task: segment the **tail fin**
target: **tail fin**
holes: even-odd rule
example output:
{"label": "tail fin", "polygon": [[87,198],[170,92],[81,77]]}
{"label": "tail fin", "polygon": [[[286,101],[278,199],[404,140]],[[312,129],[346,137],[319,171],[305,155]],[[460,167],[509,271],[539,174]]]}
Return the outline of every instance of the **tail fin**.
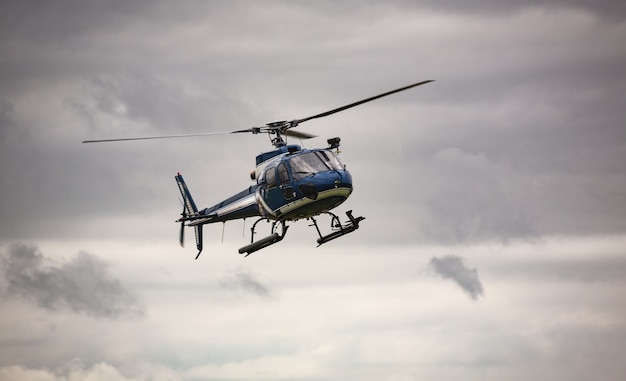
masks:
{"label": "tail fin", "polygon": [[[178,186],[183,200],[183,211],[181,221],[181,232],[179,237],[181,246],[185,245],[184,244],[184,218],[197,214],[198,210],[196,205],[191,195],[181,174],[179,172],[175,177]],[[202,230],[202,225],[196,225],[194,227],[196,242],[196,244],[198,251],[196,258],[197,259],[202,251],[203,247]]]}
{"label": "tail fin", "polygon": [[198,210],[194,201],[191,195],[181,174],[179,173],[175,177],[180,191],[183,198],[184,210],[187,215],[191,215],[197,212]]}

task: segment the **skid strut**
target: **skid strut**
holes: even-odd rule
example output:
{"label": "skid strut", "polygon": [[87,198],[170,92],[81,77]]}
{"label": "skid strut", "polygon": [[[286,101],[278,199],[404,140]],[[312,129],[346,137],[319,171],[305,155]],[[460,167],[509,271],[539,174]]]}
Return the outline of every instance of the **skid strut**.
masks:
{"label": "skid strut", "polygon": [[[237,251],[241,254],[245,254],[246,257],[254,252],[264,248],[281,241],[284,237],[288,228],[285,224],[285,220],[277,221],[272,222],[272,228],[271,230],[272,234],[255,242],[254,241],[255,230],[257,223],[263,220],[270,221],[264,218],[259,218],[253,225],[251,229],[252,236],[250,244],[243,247]],[[281,233],[276,232],[277,224],[280,224],[281,228]]]}
{"label": "skid strut", "polygon": [[339,217],[334,214],[330,212],[325,212],[332,217],[331,222],[331,228],[336,231],[324,236],[321,233],[316,220],[312,216],[311,219],[315,227],[320,238],[317,239],[318,246],[335,239],[350,233],[358,229],[360,221],[364,220],[364,217],[353,217],[351,209],[350,211],[345,212],[349,219],[345,224],[341,224]]}

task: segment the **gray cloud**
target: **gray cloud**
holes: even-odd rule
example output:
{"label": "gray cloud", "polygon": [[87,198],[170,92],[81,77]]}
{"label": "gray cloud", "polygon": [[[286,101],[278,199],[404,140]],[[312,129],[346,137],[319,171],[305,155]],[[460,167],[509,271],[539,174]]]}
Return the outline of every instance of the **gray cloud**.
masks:
{"label": "gray cloud", "polygon": [[552,280],[579,282],[589,284],[603,282],[612,282],[616,283],[626,281],[626,259],[622,258],[608,258],[598,255],[592,258],[578,259],[544,259],[540,260],[526,259],[509,260],[505,262],[493,264],[482,269],[485,271],[489,271],[496,276],[509,279],[514,277],[519,278],[527,278],[536,281],[554,281]]}
{"label": "gray cloud", "polygon": [[478,276],[477,270],[468,268],[465,264],[463,258],[455,255],[448,255],[441,258],[433,257],[430,262],[430,265],[436,273],[445,279],[450,279],[462,288],[472,299],[476,299],[483,294],[483,287]]}
{"label": "gray cloud", "polygon": [[44,257],[36,246],[21,244],[12,244],[6,251],[2,268],[2,275],[5,279],[5,292],[7,296],[24,298],[35,302],[39,307],[54,311],[67,310],[96,317],[110,318],[131,317],[139,316],[143,313],[135,297],[128,292],[119,281],[109,275],[107,264],[90,254],[82,252],[68,262],[60,264],[46,262]]}
{"label": "gray cloud", "polygon": [[220,282],[220,286],[226,289],[237,291],[239,290],[262,297],[266,297],[270,296],[270,289],[255,277],[252,273],[245,271],[238,271],[223,277]]}
{"label": "gray cloud", "polygon": [[539,9],[551,11],[569,9],[578,9],[583,11],[590,12],[611,20],[620,21],[626,19],[626,6],[623,2],[615,0],[605,0],[592,2],[581,0],[527,0],[522,2],[518,1],[505,1],[483,0],[468,2],[461,0],[450,0],[445,2],[428,0],[402,0],[401,2],[407,7],[413,7],[423,9],[430,9],[438,11],[453,13],[463,13],[467,15],[504,15],[529,9]]}

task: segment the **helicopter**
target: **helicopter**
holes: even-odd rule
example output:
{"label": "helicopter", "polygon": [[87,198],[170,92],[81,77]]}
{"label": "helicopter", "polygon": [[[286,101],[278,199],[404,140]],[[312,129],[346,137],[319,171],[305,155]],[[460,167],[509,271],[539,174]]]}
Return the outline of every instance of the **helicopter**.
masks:
{"label": "helicopter", "polygon": [[[251,242],[237,251],[246,256],[283,240],[289,227],[288,223],[303,219],[310,220],[319,237],[317,241],[318,246],[357,230],[364,217],[354,217],[351,210],[346,212],[347,221],[341,222],[339,217],[331,211],[346,201],[353,191],[352,177],[338,157],[340,138],[336,137],[327,140],[328,147],[307,149],[295,144],[287,144],[284,137],[288,136],[303,139],[317,137],[306,132],[291,130],[304,122],[328,116],[383,97],[429,83],[434,80],[425,80],[304,118],[287,121],[276,121],[260,126],[241,130],[174,135],[88,140],[82,143],[93,143],[178,138],[223,134],[251,133],[255,134],[266,133],[275,149],[256,155],[256,168],[250,173],[250,177],[255,183],[242,191],[212,206],[202,209],[198,208],[181,174],[176,174],[175,179],[182,198],[183,210],[176,222],[180,223],[179,244],[184,247],[184,237],[185,227],[193,227],[198,259],[203,249],[202,227],[206,224],[249,218],[258,218],[251,226]],[[257,225],[263,221],[271,225],[269,236],[255,240]],[[323,235],[317,220],[320,215],[330,216],[330,233]]]}

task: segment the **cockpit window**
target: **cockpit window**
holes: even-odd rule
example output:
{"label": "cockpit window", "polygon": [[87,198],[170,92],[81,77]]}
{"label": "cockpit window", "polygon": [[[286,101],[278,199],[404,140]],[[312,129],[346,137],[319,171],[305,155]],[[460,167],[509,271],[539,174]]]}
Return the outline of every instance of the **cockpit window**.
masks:
{"label": "cockpit window", "polygon": [[289,183],[289,176],[288,171],[284,162],[278,166],[278,170],[279,178],[281,185],[285,185]]}
{"label": "cockpit window", "polygon": [[269,167],[265,172],[265,179],[267,186],[268,189],[273,188],[277,186],[275,171],[275,167]]}
{"label": "cockpit window", "polygon": [[343,169],[337,157],[331,151],[314,151],[296,155],[290,159],[290,164],[294,180],[298,180],[305,177],[322,171],[339,170]]}

